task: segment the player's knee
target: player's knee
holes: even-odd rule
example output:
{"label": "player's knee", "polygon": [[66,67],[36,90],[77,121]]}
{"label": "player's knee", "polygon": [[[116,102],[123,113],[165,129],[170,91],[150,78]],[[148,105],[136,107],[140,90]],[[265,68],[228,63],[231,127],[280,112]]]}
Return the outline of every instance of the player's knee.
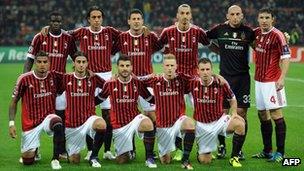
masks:
{"label": "player's knee", "polygon": [[123,164],[128,162],[130,157],[129,156],[128,152],[125,153],[120,155],[116,157],[116,162],[119,164]]}
{"label": "player's knee", "polygon": [[152,131],[154,129],[152,121],[148,118],[146,118],[142,120],[140,124],[140,129],[138,130],[143,131]]}
{"label": "player's knee", "polygon": [[260,121],[265,121],[270,119],[268,115],[267,116],[267,111],[263,110],[259,110],[258,113],[258,114]]}
{"label": "player's knee", "polygon": [[62,119],[58,116],[54,117],[50,120],[50,126],[51,130],[55,131],[54,130],[54,128],[57,126],[62,126],[63,124]]}
{"label": "player's knee", "polygon": [[212,160],[212,155],[209,153],[207,154],[198,155],[198,160],[200,164],[210,164]]}
{"label": "player's knee", "polygon": [[35,158],[35,151],[29,151],[22,154],[22,156],[23,164],[26,165],[30,165],[34,164]]}
{"label": "player's knee", "polygon": [[187,118],[183,121],[182,126],[183,130],[194,130],[195,129],[195,125],[193,120],[189,118]]}
{"label": "player's knee", "polygon": [[69,162],[73,164],[79,164],[80,162],[80,154],[71,154],[73,155],[69,156]]}
{"label": "player's knee", "polygon": [[171,160],[171,158],[170,154],[165,154],[164,156],[160,157],[160,160],[162,164],[170,164]]}
{"label": "player's knee", "polygon": [[235,117],[234,117],[233,121],[234,125],[234,128],[235,126],[234,130],[237,134],[244,135],[245,133],[245,122],[243,118],[239,116]]}
{"label": "player's knee", "polygon": [[106,125],[105,121],[101,118],[99,118],[95,120],[93,124],[93,128],[95,131],[104,130],[106,129]]}

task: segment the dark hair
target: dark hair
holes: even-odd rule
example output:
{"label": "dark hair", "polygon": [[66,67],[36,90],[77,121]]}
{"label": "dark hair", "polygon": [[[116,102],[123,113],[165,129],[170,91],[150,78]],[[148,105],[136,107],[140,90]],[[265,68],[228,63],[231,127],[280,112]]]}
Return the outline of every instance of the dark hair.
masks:
{"label": "dark hair", "polygon": [[49,20],[51,20],[51,16],[61,16],[62,18],[62,14],[58,11],[54,11],[50,13],[49,16]]}
{"label": "dark hair", "polygon": [[117,65],[119,65],[119,62],[122,61],[131,61],[131,58],[128,56],[124,54],[121,54],[117,61]]}
{"label": "dark hair", "polygon": [[128,16],[129,20],[131,16],[133,14],[139,14],[143,17],[142,18],[144,17],[142,11],[138,9],[132,9],[129,14],[129,18]]}
{"label": "dark hair", "polygon": [[48,53],[44,51],[40,50],[36,55],[36,59],[38,57],[48,57]]}
{"label": "dark hair", "polygon": [[210,63],[210,64],[212,68],[212,63],[210,59],[208,58],[201,58],[198,62],[198,64],[202,64],[200,63],[205,64]]}
{"label": "dark hair", "polygon": [[271,8],[263,8],[258,11],[258,15],[262,13],[266,13],[271,14],[272,17],[274,18],[275,17],[274,12]]}
{"label": "dark hair", "polygon": [[81,51],[76,51],[73,55],[72,60],[75,61],[75,60],[78,56],[82,56],[86,57],[87,61],[88,59],[85,53]]}
{"label": "dark hair", "polygon": [[101,12],[102,18],[104,18],[104,14],[102,10],[100,10],[102,9],[97,6],[91,6],[88,11],[86,17],[86,19],[89,19],[91,12],[96,10]]}

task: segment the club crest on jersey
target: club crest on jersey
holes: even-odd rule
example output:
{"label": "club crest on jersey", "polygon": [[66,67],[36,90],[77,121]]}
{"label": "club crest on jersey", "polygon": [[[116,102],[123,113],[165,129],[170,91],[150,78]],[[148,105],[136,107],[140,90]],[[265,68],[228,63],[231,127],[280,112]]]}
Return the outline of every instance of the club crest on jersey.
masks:
{"label": "club crest on jersey", "polygon": [[138,44],[138,39],[134,39],[134,40],[133,42],[136,47]]}
{"label": "club crest on jersey", "polygon": [[58,46],[58,42],[56,41],[55,40],[53,44],[56,48]]}
{"label": "club crest on jersey", "polygon": [[234,37],[232,38],[237,38],[237,33],[235,32],[233,32],[232,36]]}
{"label": "club crest on jersey", "polygon": [[179,83],[177,79],[175,82],[176,86],[179,86]]}
{"label": "club crest on jersey", "polygon": [[77,80],[77,84],[80,88],[82,85],[82,81],[81,80]]}
{"label": "club crest on jersey", "polygon": [[67,42],[64,42],[64,49],[67,49],[68,45]]}
{"label": "club crest on jersey", "polygon": [[91,87],[91,81],[88,81],[87,85],[89,86],[87,87]]}
{"label": "club crest on jersey", "polygon": [[50,85],[53,86],[54,84],[53,80],[51,78],[50,83]]}
{"label": "club crest on jersey", "polygon": [[186,37],[184,36],[182,36],[182,42],[185,42],[186,41]]}
{"label": "club crest on jersey", "polygon": [[214,88],[214,94],[217,94],[218,93],[218,89],[216,88]]}
{"label": "club crest on jersey", "polygon": [[266,44],[269,44],[270,43],[270,39],[268,38],[266,42]]}
{"label": "club crest on jersey", "polygon": [[109,38],[108,34],[105,34],[105,40],[108,41],[109,39]]}
{"label": "club crest on jersey", "polygon": [[98,40],[98,35],[94,35],[94,38],[97,42]]}
{"label": "club crest on jersey", "polygon": [[148,46],[149,44],[148,40],[145,40],[145,46]]}
{"label": "club crest on jersey", "polygon": [[192,37],[192,42],[195,43],[196,41],[196,37]]}
{"label": "club crest on jersey", "polygon": [[137,92],[137,88],[134,84],[133,88],[134,92]]}
{"label": "club crest on jersey", "polygon": [[44,82],[42,81],[38,82],[40,83],[40,88],[44,88]]}

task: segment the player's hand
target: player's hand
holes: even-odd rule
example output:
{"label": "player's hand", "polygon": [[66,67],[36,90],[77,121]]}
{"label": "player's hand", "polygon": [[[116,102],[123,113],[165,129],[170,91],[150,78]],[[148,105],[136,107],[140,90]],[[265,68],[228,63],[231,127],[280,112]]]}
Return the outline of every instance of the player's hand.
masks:
{"label": "player's hand", "polygon": [[217,74],[213,74],[214,79],[217,80],[220,84],[221,85],[227,84],[227,81],[223,78],[225,77],[221,77],[223,76]]}
{"label": "player's hand", "polygon": [[16,128],[13,124],[13,126],[10,126],[9,129],[9,133],[11,137],[15,139],[17,136],[16,132]]}
{"label": "player's hand", "polygon": [[151,32],[149,28],[145,26],[142,27],[144,36],[147,37]]}
{"label": "player's hand", "polygon": [[285,39],[287,43],[288,44],[289,44],[290,38],[290,36],[288,32],[284,32]]}
{"label": "player's hand", "polygon": [[89,78],[93,77],[94,75],[95,77],[95,73],[92,71],[88,69],[87,68],[87,73]]}
{"label": "player's hand", "polygon": [[43,36],[47,36],[49,32],[49,26],[46,26],[42,28],[40,32]]}
{"label": "player's hand", "polygon": [[281,90],[284,86],[284,82],[285,83],[284,79],[279,78],[279,80],[275,83],[276,89],[277,91]]}

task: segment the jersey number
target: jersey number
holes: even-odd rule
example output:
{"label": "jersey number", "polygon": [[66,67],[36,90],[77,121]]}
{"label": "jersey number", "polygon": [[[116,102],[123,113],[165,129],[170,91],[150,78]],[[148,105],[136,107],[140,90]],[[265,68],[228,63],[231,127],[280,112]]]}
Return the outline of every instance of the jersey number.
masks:
{"label": "jersey number", "polygon": [[244,95],[243,98],[243,103],[250,103],[250,95]]}
{"label": "jersey number", "polygon": [[276,101],[274,96],[271,96],[270,101],[271,102],[275,104],[276,104]]}

